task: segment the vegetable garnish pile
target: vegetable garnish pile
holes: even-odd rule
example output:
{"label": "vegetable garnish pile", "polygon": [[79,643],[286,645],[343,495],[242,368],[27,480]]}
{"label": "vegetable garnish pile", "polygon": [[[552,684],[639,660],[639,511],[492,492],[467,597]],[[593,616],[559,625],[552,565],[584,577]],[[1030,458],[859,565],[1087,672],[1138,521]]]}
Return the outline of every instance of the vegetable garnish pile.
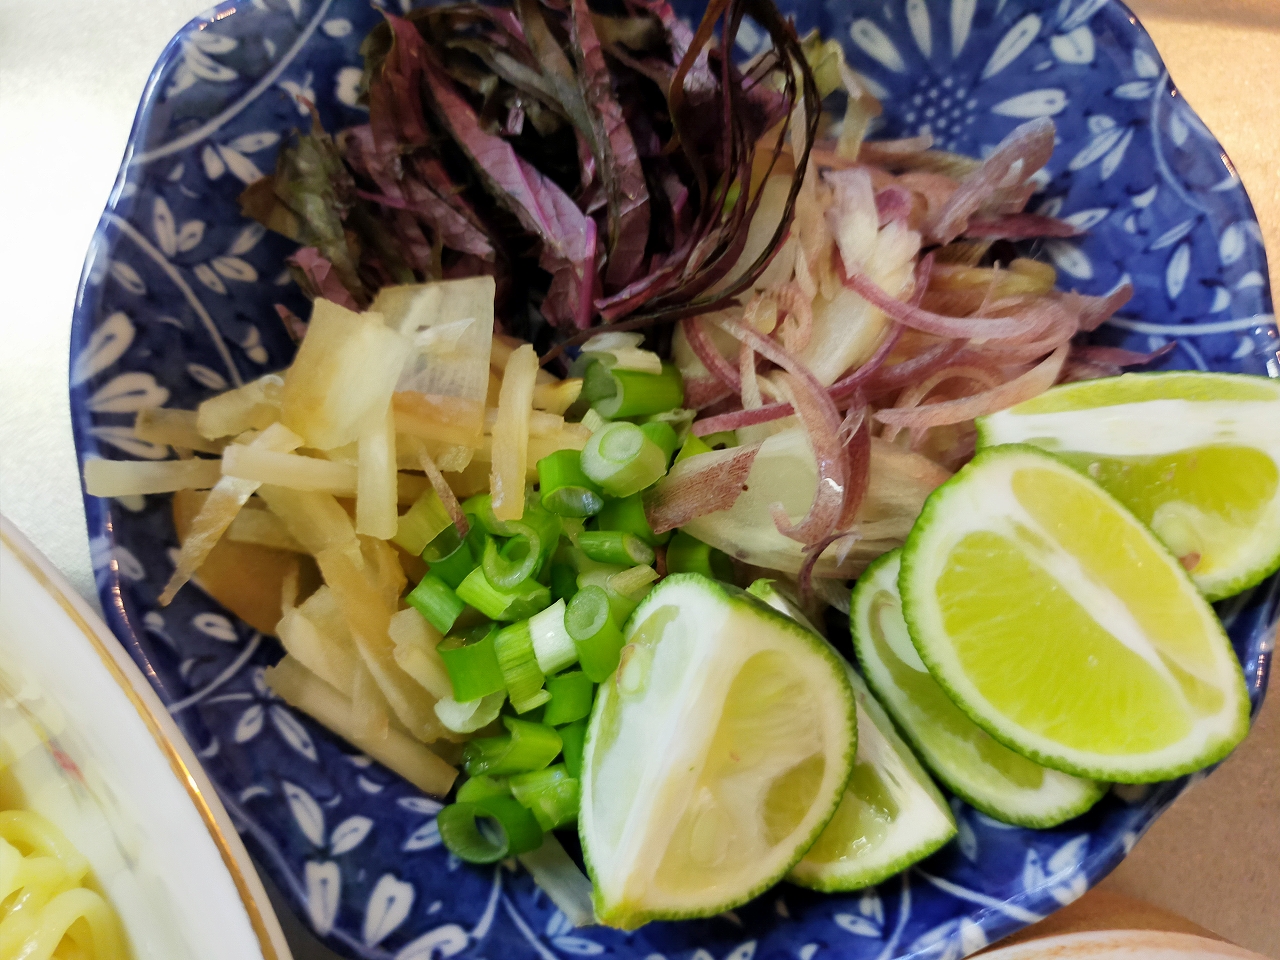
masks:
{"label": "vegetable garnish pile", "polygon": [[[518,0],[514,9],[452,3],[385,20],[365,41],[368,124],[329,135],[316,124],[281,151],[275,173],[244,192],[245,212],[303,245],[291,262],[314,304],[308,321],[279,310],[301,345],[291,366],[187,410],[144,410],[135,432],[177,455],[167,462],[87,461],[87,492],[116,498],[172,492],[181,548],[162,605],[191,579],[283,645],[287,654],[266,676],[278,695],[422,789],[443,797],[467,774],[437,823],[447,849],[473,864],[518,857],[572,922],[620,925],[721,913],[783,880],[830,892],[873,885],[948,843],[957,828],[939,786],[1007,823],[1049,828],[1089,810],[1111,783],[1161,780],[1219,761],[1247,732],[1248,704],[1239,667],[1208,602],[1257,583],[1280,566],[1280,387],[1262,378],[1186,374],[1116,375],[1157,357],[1080,343],[1129,299],[1127,286],[1101,298],[1057,290],[1053,267],[1020,255],[1016,241],[1075,233],[1069,223],[1025,212],[1054,146],[1052,121],[1026,123],[981,161],[933,150],[928,139],[864,140],[879,110],[833,42],[798,37],[767,0],[718,0],[694,31],[661,0],[632,0],[623,8]],[[828,605],[848,612],[860,673],[815,628]],[[773,40],[769,51],[741,66],[730,55],[745,17]],[[576,825],[588,878],[554,833]]]}
{"label": "vegetable garnish pile", "polygon": [[[331,138],[317,127],[281,152],[276,172],[245,191],[245,213],[306,245],[292,260],[305,289],[353,308],[367,306],[377,289],[393,283],[486,274],[497,277],[500,313],[508,330],[541,342],[623,317],[648,325],[727,303],[758,276],[788,225],[782,217],[770,223],[770,241],[741,256],[766,177],[776,169],[794,168],[783,204],[788,212],[796,200],[819,115],[819,94],[794,31],[769,0],[716,0],[695,34],[662,0],[630,0],[611,14],[590,10],[586,1],[519,0],[512,9],[454,2],[387,19],[363,43],[369,123]],[[773,39],[772,49],[742,68],[730,56],[745,16]]]}

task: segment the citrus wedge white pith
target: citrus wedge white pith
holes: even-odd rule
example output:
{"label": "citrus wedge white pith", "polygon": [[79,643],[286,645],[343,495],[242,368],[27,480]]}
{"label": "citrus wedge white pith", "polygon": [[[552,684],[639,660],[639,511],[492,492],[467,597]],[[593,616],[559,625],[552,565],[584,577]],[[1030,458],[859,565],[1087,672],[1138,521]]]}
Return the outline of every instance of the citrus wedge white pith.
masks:
{"label": "citrus wedge white pith", "polygon": [[1043,767],[997,742],[955,705],[928,672],[912,644],[902,613],[898,587],[901,551],[895,550],[877,560],[856,582],[851,602],[850,621],[855,651],[868,683],[931,771],[957,796],[996,819],[1024,826],[1047,829],[1085,812],[1105,794],[1105,785]]}
{"label": "citrus wedge white pith", "polygon": [[1224,598],[1256,584],[1280,567],[1280,380],[1251,376],[1194,372],[1139,374],[1068,384],[977,422],[981,447],[1024,441],[1049,451],[1091,477],[1141,519],[1187,565],[1198,588],[1211,600]]}
{"label": "citrus wedge white pith", "polygon": [[811,845],[833,815],[849,777],[856,746],[855,701],[840,659],[821,638],[734,588],[694,574],[666,577],[637,608],[627,627],[623,660],[615,675],[601,684],[590,722],[583,762],[579,828],[600,922],[630,930],[650,920],[710,916],[739,905],[779,881]]}
{"label": "citrus wedge white pith", "polygon": [[1152,782],[1196,770],[1222,759],[1247,732],[1249,703],[1239,665],[1219,621],[1178,562],[1133,515],[1088,478],[1032,446],[1012,445],[987,449],[930,497],[903,550],[899,583],[905,620],[920,658],[955,703],[997,739],[1036,762],[1083,777],[1121,782]]}
{"label": "citrus wedge white pith", "polygon": [[[834,817],[788,877],[791,882],[827,893],[863,889],[901,871],[939,849],[956,834],[956,826],[946,801],[909,748],[899,737],[892,722],[851,666],[844,664],[857,704],[858,745],[853,773]],[[799,607],[770,580],[757,580],[747,591],[817,634]]]}

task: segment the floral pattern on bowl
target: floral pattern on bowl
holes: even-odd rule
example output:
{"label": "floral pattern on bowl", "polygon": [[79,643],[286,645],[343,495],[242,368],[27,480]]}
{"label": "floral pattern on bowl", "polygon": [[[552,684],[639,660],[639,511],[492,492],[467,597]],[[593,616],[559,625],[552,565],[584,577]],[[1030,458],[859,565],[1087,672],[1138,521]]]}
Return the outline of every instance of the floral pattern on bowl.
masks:
{"label": "floral pattern on bowl", "polygon": [[[167,497],[85,500],[97,582],[111,626],[152,682],[199,755],[251,851],[317,933],[343,955],[381,960],[430,960],[437,957],[542,958],[607,955],[634,960],[747,960],[963,956],[1075,899],[1111,870],[1188,781],[1115,790],[1090,813],[1051,831],[1032,831],[1000,824],[957,802],[957,841],[917,867],[864,893],[825,897],[783,885],[738,911],[703,921],[655,924],[629,935],[601,928],[573,929],[522,871],[462,865],[442,847],[433,817],[441,806],[273,697],[261,677],[280,649],[191,586],[164,610],[155,601],[171,571],[176,544]],[[1027,117],[1050,115],[1061,139],[1037,207],[1089,229],[1087,237],[1043,244],[1066,286],[1102,294],[1127,277],[1137,289],[1128,309],[1097,333],[1099,341],[1145,350],[1176,341],[1163,366],[1280,375],[1280,338],[1273,320],[1261,234],[1240,181],[1211,134],[1177,93],[1147,35],[1118,0],[781,0],[803,31],[815,26],[844,43],[851,62],[885,103],[884,136],[930,131],[947,148],[980,156]],[[281,135],[308,122],[295,97],[312,99],[329,130],[363,121],[355,96],[361,39],[380,14],[364,0],[256,0],[219,6],[186,27],[165,50],[147,86],[120,174],[86,260],[72,336],[71,396],[78,455],[155,459],[168,452],[132,437],[132,417],[146,406],[193,408],[208,395],[285,365],[294,350],[271,307],[278,301],[301,313],[306,305],[282,268],[292,245],[239,217],[235,196],[272,164]],[[1258,708],[1265,690],[1280,592],[1278,579],[1219,606]],[[748,56],[763,39],[745,28],[739,42]],[[696,18],[700,4],[681,1],[679,12]]]}

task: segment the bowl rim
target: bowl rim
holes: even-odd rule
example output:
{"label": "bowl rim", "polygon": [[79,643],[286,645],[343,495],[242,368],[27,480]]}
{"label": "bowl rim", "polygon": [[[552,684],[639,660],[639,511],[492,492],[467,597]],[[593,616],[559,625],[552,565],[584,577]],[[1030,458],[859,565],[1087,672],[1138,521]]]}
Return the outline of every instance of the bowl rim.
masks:
{"label": "bowl rim", "polygon": [[0,513],[0,550],[14,558],[50,599],[54,601],[95,657],[104,674],[132,707],[203,824],[223,866],[232,881],[248,923],[259,946],[263,960],[290,960],[292,955],[261,880],[217,792],[184,736],[178,729],[153,688],[112,631],[45,556],[8,519]]}

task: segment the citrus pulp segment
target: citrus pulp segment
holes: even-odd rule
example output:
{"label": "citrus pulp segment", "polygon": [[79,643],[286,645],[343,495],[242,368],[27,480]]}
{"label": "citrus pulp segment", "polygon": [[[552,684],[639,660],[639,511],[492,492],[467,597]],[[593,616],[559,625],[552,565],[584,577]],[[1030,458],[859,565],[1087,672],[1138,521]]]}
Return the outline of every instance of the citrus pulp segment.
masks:
{"label": "citrus pulp segment", "polygon": [[1143,521],[1184,562],[1198,588],[1213,601],[1252,587],[1280,567],[1280,381],[1251,376],[1192,372],[1151,373],[1066,384],[978,422],[980,448],[1005,443],[1030,443],[1053,453],[1094,479]]}
{"label": "citrus pulp segment", "polygon": [[895,550],[876,561],[858,580],[851,599],[850,622],[855,650],[867,682],[927,766],[951,792],[988,815],[1005,822],[1042,829],[1057,825],[1086,811],[1105,794],[1105,785],[1046,768],[1018,754],[990,736],[953,703],[925,667],[911,641],[902,613],[898,587],[901,551]]}
{"label": "citrus pulp segment", "polygon": [[640,604],[627,625],[622,663],[614,675],[601,684],[589,726],[583,761],[579,828],[600,922],[630,930],[648,921],[713,915],[742,903],[778,882],[809,848],[833,814],[849,778],[856,747],[855,702],[840,659],[822,639],[737,589],[695,574],[669,576]]}
{"label": "citrus pulp segment", "polygon": [[935,852],[955,836],[957,827],[945,799],[895,730],[893,724],[851,667],[845,666],[857,702],[858,746],[852,776],[834,816],[788,877],[791,882],[824,892],[853,891],[874,885]]}
{"label": "citrus pulp segment", "polygon": [[922,661],[954,702],[997,739],[1036,762],[1085,778],[1150,783],[1199,769],[1223,758],[1247,732],[1249,704],[1240,667],[1219,621],[1178,562],[1137,519],[1091,480],[1033,446],[1011,445],[985,450],[930,497],[903,550],[899,583],[905,622]]}
{"label": "citrus pulp segment", "polygon": [[[845,669],[857,703],[858,744],[853,772],[835,815],[788,877],[791,882],[827,893],[863,889],[901,871],[939,849],[956,834],[956,824],[943,797],[857,673],[846,662]],[[797,604],[770,580],[757,580],[747,591],[808,629],[814,629]]]}

